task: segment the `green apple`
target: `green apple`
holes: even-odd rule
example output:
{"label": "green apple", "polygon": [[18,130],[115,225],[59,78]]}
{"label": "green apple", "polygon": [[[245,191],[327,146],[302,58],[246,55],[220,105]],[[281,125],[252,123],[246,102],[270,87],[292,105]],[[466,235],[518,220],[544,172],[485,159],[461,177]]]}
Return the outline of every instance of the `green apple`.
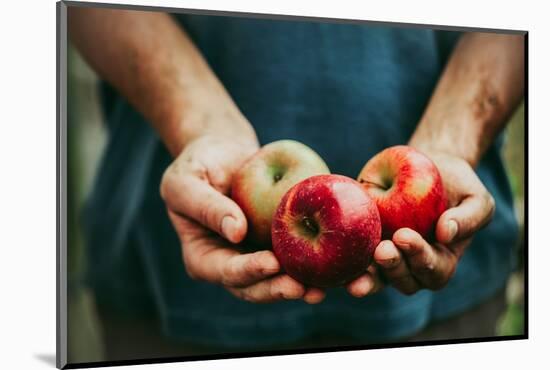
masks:
{"label": "green apple", "polygon": [[314,150],[303,144],[293,140],[279,140],[264,146],[243,165],[234,175],[232,183],[232,198],[242,209],[248,221],[248,228],[247,239],[258,247],[267,249],[271,247],[271,225],[273,216],[284,194],[293,186],[299,182],[314,175],[329,174],[329,169],[323,160]]}

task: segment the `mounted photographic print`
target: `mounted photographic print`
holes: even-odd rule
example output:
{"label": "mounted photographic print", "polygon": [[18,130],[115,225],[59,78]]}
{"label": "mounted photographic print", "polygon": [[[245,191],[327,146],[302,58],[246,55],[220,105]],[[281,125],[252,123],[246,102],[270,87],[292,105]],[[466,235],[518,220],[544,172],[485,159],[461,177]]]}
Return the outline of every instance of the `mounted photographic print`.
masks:
{"label": "mounted photographic print", "polygon": [[58,3],[58,130],[59,134],[58,367],[69,368],[410,346],[527,338],[525,268],[526,96],[526,32],[378,22],[132,6],[65,1]]}

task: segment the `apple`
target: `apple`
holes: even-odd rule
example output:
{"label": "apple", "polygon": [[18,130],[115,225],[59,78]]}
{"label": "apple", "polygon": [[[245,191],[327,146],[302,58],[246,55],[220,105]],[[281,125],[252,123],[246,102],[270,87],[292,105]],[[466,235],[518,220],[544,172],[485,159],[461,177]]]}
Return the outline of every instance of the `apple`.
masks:
{"label": "apple", "polygon": [[264,146],[244,164],[234,175],[232,182],[231,198],[242,208],[248,222],[248,230],[247,237],[249,244],[268,249],[271,245],[271,224],[273,215],[283,195],[294,185],[304,179],[314,175],[330,173],[328,167],[319,155],[306,145],[292,140],[279,140]]}
{"label": "apple", "polygon": [[272,226],[272,247],[275,255],[287,274],[306,285],[324,288],[343,285],[364,273],[371,262],[374,251],[381,239],[381,224],[378,210],[374,201],[357,181],[348,177],[339,175],[316,175],[300,182],[290,189],[284,196],[274,215]]}
{"label": "apple", "polygon": [[391,239],[396,230],[403,228],[410,228],[416,231],[428,241],[433,239],[436,222],[446,208],[446,198],[444,188],[440,174],[435,164],[425,155],[410,146],[398,145],[383,150],[368,161],[359,174],[358,180],[377,204],[382,223],[382,235],[384,239]]}

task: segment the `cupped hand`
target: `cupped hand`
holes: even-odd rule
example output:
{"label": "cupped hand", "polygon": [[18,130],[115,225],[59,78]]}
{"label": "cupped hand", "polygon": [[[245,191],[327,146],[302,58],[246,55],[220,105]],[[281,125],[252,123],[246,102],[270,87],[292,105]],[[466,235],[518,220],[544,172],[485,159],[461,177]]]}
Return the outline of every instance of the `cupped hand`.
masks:
{"label": "cupped hand", "polygon": [[435,231],[436,240],[430,243],[414,230],[403,228],[396,231],[391,240],[383,240],[376,249],[374,255],[375,264],[370,267],[368,272],[348,285],[348,291],[357,298],[376,292],[383,286],[382,280],[393,286],[404,294],[411,295],[424,288],[435,290],[443,288],[453,275],[460,259],[475,233],[486,225],[492,218],[495,208],[495,202],[468,162],[459,157],[439,151],[429,152],[424,151],[434,162],[440,171],[448,199],[448,208],[438,219]]}
{"label": "cupped hand", "polygon": [[161,184],[161,195],[166,205],[169,217],[180,239],[184,264],[188,275],[192,278],[222,285],[235,296],[250,302],[265,303],[283,300],[303,299],[309,303],[318,303],[324,299],[324,291],[312,288],[308,289],[288,275],[281,273],[281,268],[273,253],[267,250],[250,253],[241,253],[236,244],[242,242],[247,232],[247,222],[244,214],[237,204],[226,195],[230,192],[232,176],[245,161],[258,150],[257,140],[231,140],[224,137],[204,136],[195,139],[186,146],[164,173]]}

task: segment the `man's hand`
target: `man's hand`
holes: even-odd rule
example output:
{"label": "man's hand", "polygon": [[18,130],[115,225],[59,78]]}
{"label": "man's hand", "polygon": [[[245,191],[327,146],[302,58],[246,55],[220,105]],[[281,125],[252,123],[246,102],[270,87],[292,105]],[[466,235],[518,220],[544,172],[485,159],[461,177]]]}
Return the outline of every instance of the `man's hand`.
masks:
{"label": "man's hand", "polygon": [[169,216],[181,241],[183,258],[187,272],[190,277],[222,285],[235,296],[251,302],[264,303],[288,299],[303,299],[309,303],[319,303],[324,297],[324,293],[318,289],[308,289],[287,275],[279,273],[281,268],[273,253],[268,250],[241,254],[233,244],[241,242],[246,235],[247,223],[245,216],[236,203],[226,196],[230,190],[232,175],[241,166],[244,161],[258,150],[258,143],[249,141],[237,142],[222,137],[204,136],[190,142],[165,172],[161,185],[161,194],[166,203]]}
{"label": "man's hand", "polygon": [[229,191],[233,172],[259,148],[254,131],[186,33],[170,15],[164,13],[70,7],[69,26],[72,41],[100,76],[111,83],[140,112],[149,120],[175,160],[166,171],[161,184],[161,194],[166,203],[169,216],[181,241],[185,266],[191,277],[223,285],[236,296],[254,302],[267,302],[279,300],[304,298],[307,302],[316,303],[323,299],[324,293],[314,289],[306,291],[304,287],[286,275],[277,275],[281,268],[271,251],[246,254],[239,253],[235,244],[241,242],[247,231],[246,219],[239,207],[226,195]]}
{"label": "man's hand", "polygon": [[375,266],[348,286],[349,293],[359,298],[381,289],[380,272],[393,285],[403,293],[412,294],[422,288],[439,289],[445,286],[455,271],[458,262],[472,238],[473,234],[489,222],[495,209],[494,201],[473,170],[498,133],[502,130],[511,114],[523,97],[524,85],[524,35],[502,35],[486,33],[466,33],[458,43],[439,81],[427,107],[409,143],[429,156],[436,164],[442,176],[448,199],[449,209],[442,214],[436,225],[436,241],[430,244],[415,231],[408,229],[397,230],[391,240],[382,241],[375,251]]}
{"label": "man's hand", "polygon": [[391,240],[382,241],[375,251],[374,258],[381,272],[392,285],[404,294],[412,294],[423,288],[435,290],[440,289],[445,286],[455,271],[458,261],[471,241],[473,234],[479,230],[489,222],[494,212],[495,204],[493,199],[468,163],[458,157],[442,153],[427,153],[436,164],[441,174],[447,194],[449,208],[439,218],[436,225],[436,241],[430,244],[415,231],[407,228],[403,228],[396,231]]}

